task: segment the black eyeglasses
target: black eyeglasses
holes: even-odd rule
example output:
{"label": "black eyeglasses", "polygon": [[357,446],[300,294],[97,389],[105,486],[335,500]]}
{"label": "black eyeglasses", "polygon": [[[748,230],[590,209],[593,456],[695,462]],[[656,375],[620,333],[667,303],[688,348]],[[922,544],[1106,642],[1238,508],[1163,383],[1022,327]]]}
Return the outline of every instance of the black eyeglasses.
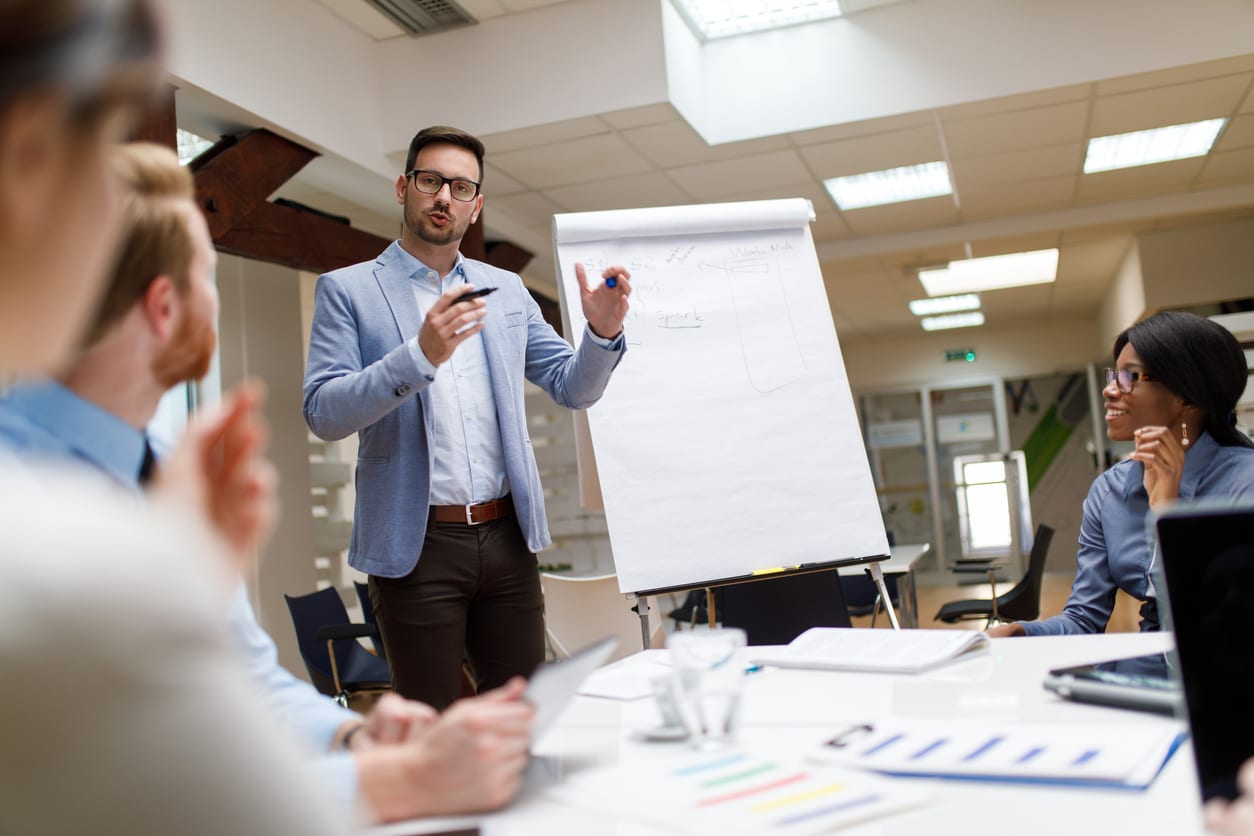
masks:
{"label": "black eyeglasses", "polygon": [[1105,386],[1109,387],[1112,382],[1116,382],[1120,393],[1131,393],[1134,383],[1140,381],[1155,382],[1157,378],[1147,373],[1134,370],[1105,368]]}
{"label": "black eyeglasses", "polygon": [[449,184],[450,194],[454,199],[464,202],[473,201],[477,195],[481,184],[470,180],[458,178],[446,178],[437,172],[419,169],[414,169],[405,175],[412,180],[416,189],[424,194],[437,194],[445,184]]}

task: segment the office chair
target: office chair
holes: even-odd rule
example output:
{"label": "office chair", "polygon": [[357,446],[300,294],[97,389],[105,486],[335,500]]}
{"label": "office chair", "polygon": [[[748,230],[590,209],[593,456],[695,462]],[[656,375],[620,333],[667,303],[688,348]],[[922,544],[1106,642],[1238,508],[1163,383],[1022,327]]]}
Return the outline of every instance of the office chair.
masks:
{"label": "office chair", "polygon": [[738,627],[745,630],[749,646],[786,644],[811,627],[852,627],[837,570],[802,575],[773,578],[723,587],[722,622],[725,627]]}
{"label": "office chair", "polygon": [[[691,627],[701,624],[709,623],[708,596],[706,588],[689,590],[681,605],[667,612],[667,617],[673,621],[675,631],[679,629],[683,623],[687,623]],[[723,592],[722,588],[713,589],[714,596],[714,622],[718,623],[721,619],[720,615]]]}
{"label": "office chair", "polygon": [[353,581],[357,597],[363,613],[363,622],[376,628],[369,638],[377,656],[386,659],[386,653],[381,634],[378,630],[372,603],[369,592],[368,583]]}
{"label": "office chair", "polygon": [[[878,588],[869,575],[869,571],[861,575],[853,576],[839,576],[849,616],[856,617],[872,615],[871,627],[875,626],[879,613],[885,610]],[[885,585],[895,611],[900,612],[900,597],[897,587],[897,577],[885,574]]]}
{"label": "office chair", "polygon": [[347,611],[336,589],[327,588],[302,596],[284,596],[291,614],[301,656],[311,680],[319,692],[332,697],[342,706],[348,707],[349,697],[361,693],[377,693],[391,689],[391,676],[387,661],[370,653],[357,642],[358,638],[378,633],[372,625],[349,622]]}
{"label": "office chair", "polygon": [[[544,599],[544,618],[546,635],[556,657],[561,660],[590,644],[611,635],[619,638],[619,644],[606,663],[628,656],[642,650],[641,622],[638,614],[619,590],[615,574],[587,577],[574,577],[542,572],[540,578]],[[664,634],[656,616],[650,613],[650,647],[664,647]]]}
{"label": "office chair", "polygon": [[934,619],[952,624],[962,620],[985,619],[988,626],[1005,621],[1019,621],[1036,619],[1040,613],[1041,582],[1049,547],[1055,530],[1043,523],[1036,528],[1026,574],[1012,589],[1000,596],[995,595],[995,570],[991,565],[987,568],[994,591],[994,597],[987,599],[965,599],[943,604]]}

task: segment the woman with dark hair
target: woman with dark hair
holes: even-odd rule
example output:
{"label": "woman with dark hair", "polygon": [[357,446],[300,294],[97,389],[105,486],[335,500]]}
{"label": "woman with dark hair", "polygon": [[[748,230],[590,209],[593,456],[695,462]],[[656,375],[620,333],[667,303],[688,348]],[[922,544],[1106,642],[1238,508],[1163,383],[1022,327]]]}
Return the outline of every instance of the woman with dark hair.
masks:
{"label": "woman with dark hair", "polygon": [[1105,632],[1119,589],[1141,601],[1141,631],[1158,630],[1159,621],[1150,573],[1155,545],[1147,518],[1150,510],[1177,499],[1210,498],[1235,500],[1254,497],[1254,444],[1235,427],[1235,407],[1247,384],[1249,372],[1241,346],[1229,331],[1208,319],[1182,312],[1163,312],[1122,331],[1114,343],[1115,368],[1105,370],[1105,420],[1111,440],[1136,442],[1133,454],[1096,478],[1084,503],[1076,574],[1069,600],[1060,615],[1038,621],[1004,624],[989,628],[989,636],[1043,635]]}
{"label": "woman with dark hair", "polygon": [[[333,832],[337,820],[313,786],[301,780],[302,763],[281,742],[242,687],[221,635],[222,613],[232,580],[205,506],[224,513],[258,510],[231,479],[249,471],[256,446],[238,439],[205,443],[184,456],[179,486],[143,504],[82,477],[19,464],[0,452],[0,651],[6,683],[0,701],[0,833],[184,834]],[[54,372],[69,357],[100,297],[120,218],[109,170],[110,141],[162,82],[159,28],[151,6],[142,0],[0,0],[0,375]],[[232,452],[229,465],[186,465],[200,453]],[[227,419],[211,424],[232,433],[256,429]]]}

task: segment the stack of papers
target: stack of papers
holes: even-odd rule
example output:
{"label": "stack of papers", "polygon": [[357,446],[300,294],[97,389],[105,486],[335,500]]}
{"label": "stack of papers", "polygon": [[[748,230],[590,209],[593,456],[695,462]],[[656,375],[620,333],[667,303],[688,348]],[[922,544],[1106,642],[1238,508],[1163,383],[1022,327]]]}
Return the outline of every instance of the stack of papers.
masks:
{"label": "stack of papers", "polygon": [[1183,726],[1179,722],[1164,721],[1142,724],[1096,725],[1025,724],[957,724],[950,722],[926,722],[855,725],[837,734],[814,754],[814,760],[825,764],[861,768],[899,777],[929,777],[1135,789],[1147,788],[1185,737]]}
{"label": "stack of papers", "polygon": [[753,660],[758,664],[793,668],[895,673],[916,673],[987,650],[990,641],[984,633],[961,630],[880,630],[816,627],[805,631],[785,647]]}
{"label": "stack of papers", "polygon": [[617,765],[569,775],[564,783],[548,790],[549,797],[563,804],[604,813],[612,811],[614,817],[656,825],[672,832],[702,834],[807,834],[824,832],[923,804],[932,797],[932,789],[905,785],[865,774],[732,750],[701,754],[687,751],[654,761]]}

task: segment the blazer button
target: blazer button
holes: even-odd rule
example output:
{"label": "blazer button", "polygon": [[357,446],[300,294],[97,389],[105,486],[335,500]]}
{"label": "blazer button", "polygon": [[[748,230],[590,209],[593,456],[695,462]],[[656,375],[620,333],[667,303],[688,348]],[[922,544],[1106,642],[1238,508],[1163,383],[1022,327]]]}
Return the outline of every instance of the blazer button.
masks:
{"label": "blazer button", "polygon": [[402,384],[394,390],[394,394],[398,397],[402,397],[408,394],[411,390],[411,386],[408,384]]}

